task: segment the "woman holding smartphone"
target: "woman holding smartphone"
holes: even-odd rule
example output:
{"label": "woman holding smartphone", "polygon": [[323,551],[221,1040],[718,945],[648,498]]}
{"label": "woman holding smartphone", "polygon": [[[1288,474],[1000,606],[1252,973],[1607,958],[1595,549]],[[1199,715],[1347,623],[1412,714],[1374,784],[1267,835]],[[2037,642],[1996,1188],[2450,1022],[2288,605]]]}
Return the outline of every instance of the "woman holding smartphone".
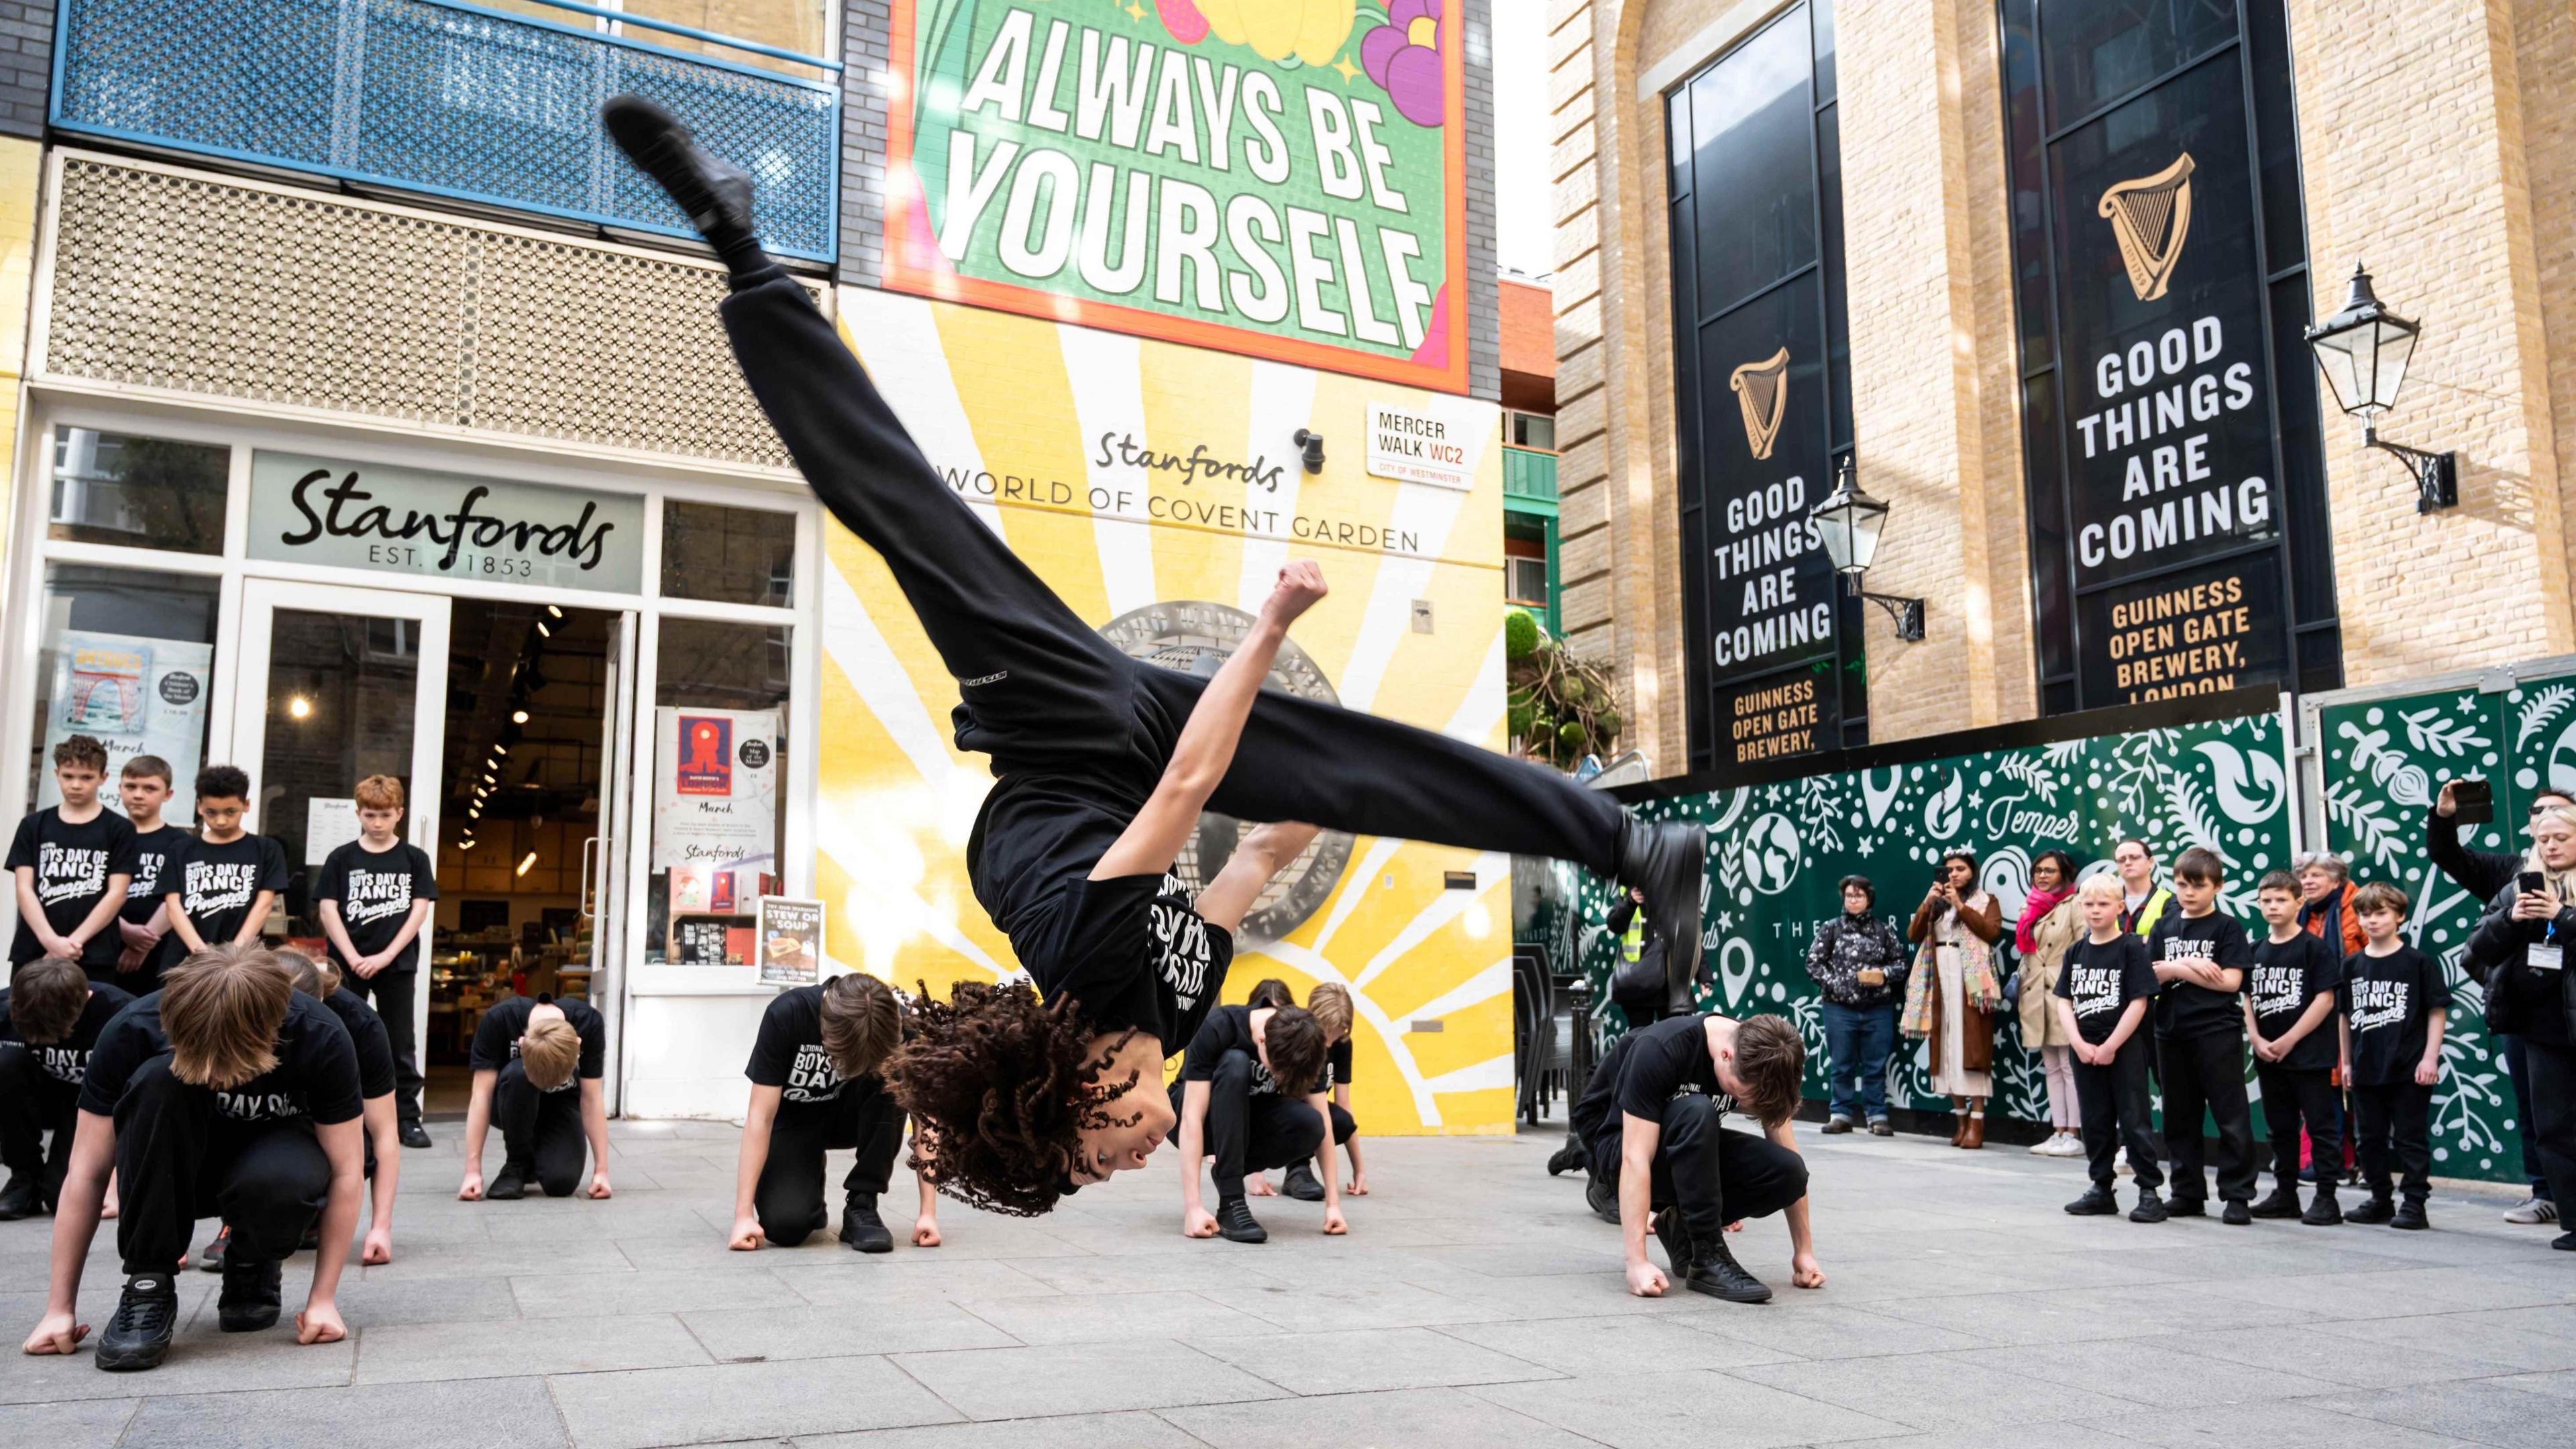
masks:
{"label": "woman holding smartphone", "polygon": [[[2499,891],[2470,940],[2464,965],[2486,990],[2486,1014],[2491,1030],[2520,1037],[2529,1076],[2532,1111],[2523,1124],[2557,1202],[2576,1200],[2576,1004],[2567,982],[2566,950],[2576,942],[2576,807],[2559,805],[2535,813],[2530,828],[2533,844],[2519,877]],[[2576,1252],[2576,1232],[2564,1232],[2553,1240],[2554,1249]]]}

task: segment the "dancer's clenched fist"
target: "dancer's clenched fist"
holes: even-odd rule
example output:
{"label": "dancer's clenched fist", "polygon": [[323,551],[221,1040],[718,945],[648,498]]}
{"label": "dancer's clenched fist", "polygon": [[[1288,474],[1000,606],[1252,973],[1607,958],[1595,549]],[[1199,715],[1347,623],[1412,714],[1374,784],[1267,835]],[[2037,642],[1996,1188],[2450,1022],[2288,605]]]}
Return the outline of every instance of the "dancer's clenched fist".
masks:
{"label": "dancer's clenched fist", "polygon": [[1309,560],[1295,560],[1280,568],[1274,591],[1264,608],[1264,614],[1272,622],[1284,628],[1326,596],[1328,589],[1319,564]]}

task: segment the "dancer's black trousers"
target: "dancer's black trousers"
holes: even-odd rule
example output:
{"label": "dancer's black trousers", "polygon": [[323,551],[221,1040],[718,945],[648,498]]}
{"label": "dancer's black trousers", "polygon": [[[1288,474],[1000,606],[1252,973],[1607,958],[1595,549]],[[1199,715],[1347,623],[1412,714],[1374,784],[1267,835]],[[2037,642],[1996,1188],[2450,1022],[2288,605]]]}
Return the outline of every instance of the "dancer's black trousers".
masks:
{"label": "dancer's black trousers", "polygon": [[872,1078],[846,1083],[837,1097],[820,1103],[781,1102],[771,1129],[767,1158],[755,1187],[755,1211],[768,1243],[791,1248],[830,1224],[824,1189],[826,1151],[856,1149],[856,1160],[842,1183],[845,1194],[875,1196],[887,1191],[895,1158],[901,1145],[904,1116],[889,1092]]}
{"label": "dancer's black trousers", "polygon": [[[965,697],[955,716],[958,746],[990,755],[998,778],[1020,771],[1082,774],[1104,804],[1142,807],[1206,681],[1132,659],[1086,624],[939,478],[834,330],[796,282],[774,271],[739,278],[722,317],[748,384],[818,497],[836,518],[880,554]],[[1233,762],[1208,807],[1248,821],[1304,821],[1329,829],[1569,860],[1614,875],[1623,815],[1618,803],[1543,767],[1371,715],[1264,690],[1253,707]]]}
{"label": "dancer's black trousers", "polygon": [[179,1081],[162,1055],[135,1071],[115,1111],[119,1249],[126,1273],[168,1272],[186,1256],[196,1219],[219,1216],[230,1231],[225,1256],[256,1262],[282,1261],[296,1250],[327,1200],[332,1170],[308,1118],[240,1122],[220,1113],[212,1090]]}
{"label": "dancer's black trousers", "polygon": [[2081,1133],[2092,1182],[2105,1190],[2115,1184],[2117,1151],[2124,1146],[2140,1189],[2153,1192],[2163,1184],[2159,1149],[2152,1127],[2148,1064],[2153,1050],[2143,1035],[2133,1032],[2109,1066],[2096,1065],[2077,1060],[2071,1064],[2078,1094]]}
{"label": "dancer's black trousers", "polygon": [[2246,1047],[2240,1030],[2157,1040],[2160,1079],[2163,1091],[2164,1133],[2174,1200],[2185,1202],[2206,1201],[2204,1114],[2214,1121],[2220,1146],[2215,1182],[2221,1200],[2242,1201],[2252,1198],[2257,1172],[2251,1133],[2250,1104],[2244,1077]]}
{"label": "dancer's black trousers", "polygon": [[2340,1096],[2331,1081],[2332,1069],[2293,1069],[2277,1064],[2258,1061],[2256,1070],[2273,1154],[2273,1169],[2277,1187],[2285,1195],[2295,1195],[2301,1171],[2301,1128],[2303,1121],[2319,1171],[2319,1192],[2331,1195],[2342,1158]]}
{"label": "dancer's black trousers", "polygon": [[383,972],[370,979],[346,973],[343,985],[362,1000],[370,1001],[385,1025],[395,1060],[395,1105],[398,1124],[405,1127],[419,1125],[422,1119],[422,1094],[424,1081],[419,1065],[419,1048],[414,996],[418,970]]}
{"label": "dancer's black trousers", "polygon": [[[1805,1196],[1809,1177],[1802,1156],[1761,1136],[1721,1127],[1721,1114],[1708,1096],[1692,1093],[1675,1097],[1665,1107],[1651,1176],[1650,1205],[1657,1210],[1678,1206],[1694,1241],[1720,1242],[1727,1223],[1778,1213]],[[1623,1134],[1615,1124],[1590,1144],[1590,1175],[1615,1194],[1623,1165]]]}
{"label": "dancer's black trousers", "polygon": [[[1210,1081],[1203,1144],[1211,1162],[1211,1176],[1220,1201],[1244,1197],[1245,1176],[1312,1160],[1320,1149],[1326,1122],[1304,1100],[1273,1093],[1253,1093],[1256,1074],[1252,1057],[1238,1050],[1229,1050],[1221,1057]],[[1180,1110],[1184,1084],[1176,1082],[1171,1089],[1176,1112]]]}
{"label": "dancer's black trousers", "polygon": [[568,1197],[580,1187],[588,1146],[581,1121],[579,1082],[556,1092],[541,1091],[528,1082],[522,1062],[514,1058],[498,1070],[492,1116],[503,1137],[506,1164],[515,1164],[550,1197]]}
{"label": "dancer's black trousers", "polygon": [[[2423,1203],[2429,1192],[2430,1149],[2429,1118],[2433,1088],[2419,1085],[2410,1078],[2397,1083],[2354,1086],[2357,1156],[2364,1183],[2373,1198],[2390,1198],[2394,1186],[2408,1202]],[[2403,1174],[2402,1181],[2392,1182],[2392,1161]]]}
{"label": "dancer's black trousers", "polygon": [[2563,1205],[2576,1204],[2576,1049],[2521,1036],[2532,1105],[2531,1115],[2523,1120],[2523,1130],[2534,1148],[2539,1168],[2552,1190],[2553,1200]]}
{"label": "dancer's black trousers", "polygon": [[[0,1044],[0,1164],[10,1177],[26,1176],[37,1182],[40,1204],[49,1211],[56,1203],[67,1172],[69,1154],[76,1127],[78,1088],[55,1080],[38,1066],[32,1050],[20,1043]],[[49,1148],[44,1134],[52,1134]]]}

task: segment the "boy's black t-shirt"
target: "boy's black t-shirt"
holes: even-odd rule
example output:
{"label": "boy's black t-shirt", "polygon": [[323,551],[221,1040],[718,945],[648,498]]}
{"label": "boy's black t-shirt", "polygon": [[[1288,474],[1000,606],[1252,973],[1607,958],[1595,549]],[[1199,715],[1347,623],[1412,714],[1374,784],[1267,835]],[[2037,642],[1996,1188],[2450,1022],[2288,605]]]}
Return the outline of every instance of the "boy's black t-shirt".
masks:
{"label": "boy's black t-shirt", "polygon": [[1156,1035],[1167,1058],[1181,1053],[1200,1028],[1221,990],[1235,948],[1230,932],[1209,924],[1194,912],[1186,885],[1166,874],[1072,880],[1048,906],[1022,917],[1022,928],[1004,926],[1044,1000],[1072,997],[1083,1019],[1100,1033],[1135,1030]]}
{"label": "boy's black t-shirt", "polygon": [[[1192,1038],[1184,1055],[1181,1076],[1184,1081],[1211,1081],[1224,1054],[1230,1050],[1241,1051],[1253,1064],[1252,1095],[1279,1095],[1283,1089],[1263,1057],[1252,1032],[1251,1016],[1255,1008],[1245,1004],[1213,1008]],[[1330,1076],[1307,1090],[1320,1091],[1330,1086]]]}
{"label": "boy's black t-shirt", "polygon": [[[781,991],[765,1010],[744,1073],[754,1085],[780,1088],[782,1104],[810,1104],[836,1100],[849,1080],[842,1077],[823,1044],[820,1015],[823,985],[814,984]],[[871,1083],[877,1080],[873,1074],[857,1080]]]}
{"label": "boy's black t-shirt", "polygon": [[[2318,937],[2303,930],[2286,942],[2265,940],[2255,946],[2256,965],[2247,978],[2247,991],[2259,1033],[2267,1040],[2276,1040],[2294,1026],[2318,995],[2336,995],[2343,979],[2343,966],[2336,953]],[[2278,1066],[2297,1071],[2332,1070],[2339,1060],[2340,1046],[2334,1017],[2330,1014],[2294,1045]]]}
{"label": "boy's black t-shirt", "polygon": [[93,983],[86,1003],[70,1031],[58,1042],[31,1044],[10,1017],[10,991],[0,989],[0,1052],[28,1051],[46,1087],[59,1089],[59,1100],[68,1101],[76,1097],[86,1075],[89,1059],[102,1030],[115,1015],[136,998],[111,984]]}
{"label": "boy's black t-shirt", "polygon": [[2157,986],[2146,941],[2131,931],[2124,930],[2107,943],[2096,943],[2088,933],[2068,949],[2054,994],[2070,1003],[2080,1036],[2089,1044],[2099,1045],[2108,1040],[2131,1002],[2156,997]]}
{"label": "boy's black t-shirt", "polygon": [[193,833],[180,826],[164,823],[149,831],[137,831],[135,837],[136,863],[126,903],[120,914],[123,919],[141,926],[164,907],[165,881],[170,878],[170,866],[184,848],[195,841]]}
{"label": "boy's black t-shirt", "polygon": [[[108,890],[110,876],[135,872],[135,832],[123,816],[103,808],[93,820],[76,824],[64,821],[58,807],[48,807],[23,817],[6,858],[7,871],[28,868],[50,929],[63,937],[80,927]],[[120,933],[108,928],[83,944],[82,965],[112,969],[123,948]],[[24,920],[18,922],[9,957],[14,965],[39,958],[44,950]]]}
{"label": "boy's black t-shirt", "polygon": [[[355,1050],[337,1015],[311,997],[296,991],[276,1037],[277,1066],[237,1088],[213,1092],[219,1113],[235,1121],[269,1121],[305,1117],[322,1126],[355,1120],[361,1115],[363,1098]],[[135,1000],[108,1022],[91,1054],[79,1104],[83,1111],[111,1117],[135,1072],[154,1057],[171,1051],[162,1020],[163,993],[156,991]]]}
{"label": "boy's black t-shirt", "polygon": [[1571,1122],[1587,1143],[1620,1133],[1624,1114],[1660,1124],[1665,1107],[1675,1098],[1692,1092],[1710,1096],[1721,1114],[1735,1109],[1734,1099],[1719,1085],[1705,1033],[1708,1015],[1670,1017],[1642,1029],[1629,1031],[1615,1043],[1575,1108]]}
{"label": "boy's black t-shirt", "polygon": [[[389,945],[407,919],[414,901],[437,899],[435,868],[425,852],[403,840],[382,852],[371,851],[360,841],[350,841],[330,852],[313,886],[313,900],[337,902],[348,938],[362,956],[373,956]],[[428,932],[425,926],[377,976],[391,976],[416,969],[422,936]],[[335,945],[330,951],[334,960],[347,967]]]}
{"label": "boy's black t-shirt", "polygon": [[1330,1048],[1326,1075],[1323,1084],[1324,1090],[1347,1086],[1352,1083],[1352,1038],[1345,1037]]}
{"label": "boy's black t-shirt", "polygon": [[362,1098],[370,1101],[395,1091],[395,1063],[388,1031],[378,1013],[369,1003],[343,987],[321,1000],[348,1032],[356,1060]]}
{"label": "boy's black t-shirt", "polygon": [[[247,917],[258,891],[284,892],[290,877],[282,845],[270,837],[246,835],[232,841],[219,843],[196,838],[173,857],[161,886],[165,893],[179,896],[179,904],[202,940],[211,946],[232,942]],[[165,971],[185,957],[187,949],[174,929],[163,938],[161,966]]]}
{"label": "boy's black t-shirt", "polygon": [[2439,966],[2413,947],[2402,944],[2390,955],[2375,957],[2364,951],[2349,956],[2344,963],[2341,1003],[2351,1023],[2353,1080],[2356,1085],[2373,1086],[2412,1082],[2427,1045],[2430,1010],[2448,1005],[2448,990]]}
{"label": "boy's black t-shirt", "polygon": [[[481,1018],[469,1054],[470,1071],[499,1070],[520,1054],[520,1038],[524,1035],[532,1011],[540,1003],[530,998],[513,996],[488,1008]],[[605,1020],[587,1002],[576,998],[564,998],[553,1001],[580,1036],[581,1044],[576,1074],[553,1091],[571,1090],[581,1079],[601,1079],[604,1071]]]}
{"label": "boy's black t-shirt", "polygon": [[[2244,926],[2221,910],[2196,918],[2183,916],[2177,907],[2161,916],[2148,940],[2151,963],[2160,964],[2190,961],[2208,962],[2224,969],[2250,970],[2256,962]],[[2242,992],[2220,992],[2179,980],[2163,985],[2152,1012],[2158,1038],[2185,1039],[2232,1032],[2241,1038],[2243,1029],[2239,1000]]]}

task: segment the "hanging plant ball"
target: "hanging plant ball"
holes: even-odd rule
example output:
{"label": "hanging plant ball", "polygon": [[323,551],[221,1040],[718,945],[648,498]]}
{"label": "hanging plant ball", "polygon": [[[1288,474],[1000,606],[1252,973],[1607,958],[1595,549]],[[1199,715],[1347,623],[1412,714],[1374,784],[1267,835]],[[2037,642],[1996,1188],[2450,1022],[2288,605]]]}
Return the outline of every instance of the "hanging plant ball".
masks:
{"label": "hanging plant ball", "polygon": [[1606,742],[1615,741],[1621,734],[1624,721],[1616,710],[1605,710],[1593,718],[1593,730],[1596,737]]}
{"label": "hanging plant ball", "polygon": [[1561,749],[1571,756],[1580,754],[1585,747],[1586,731],[1581,722],[1570,720],[1563,723],[1559,728],[1557,736]]}
{"label": "hanging plant ball", "polygon": [[1544,639],[1544,632],[1536,619],[1526,609],[1507,610],[1505,621],[1506,659],[1517,660],[1527,658],[1538,650]]}
{"label": "hanging plant ball", "polygon": [[1507,729],[1512,738],[1529,738],[1535,719],[1535,709],[1527,704],[1514,704],[1507,710]]}

